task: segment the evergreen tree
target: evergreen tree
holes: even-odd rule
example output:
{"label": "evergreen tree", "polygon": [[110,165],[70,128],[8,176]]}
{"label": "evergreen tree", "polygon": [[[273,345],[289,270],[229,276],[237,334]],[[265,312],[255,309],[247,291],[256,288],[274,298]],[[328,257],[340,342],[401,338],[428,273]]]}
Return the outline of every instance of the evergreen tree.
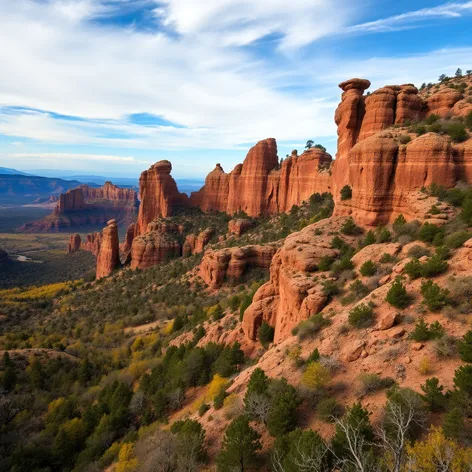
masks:
{"label": "evergreen tree", "polygon": [[445,434],[448,438],[456,440],[462,440],[466,434],[465,423],[464,418],[464,414],[459,408],[455,407],[445,415],[442,426]]}
{"label": "evergreen tree", "polygon": [[410,301],[410,298],[401,280],[396,279],[393,283],[387,294],[386,299],[387,302],[394,307],[402,309],[409,305]]}
{"label": "evergreen tree", "polygon": [[360,270],[361,275],[366,276],[374,276],[377,271],[377,267],[375,263],[371,260],[368,260],[361,265]]}
{"label": "evergreen tree", "polygon": [[443,395],[444,386],[439,384],[439,379],[435,377],[426,380],[425,384],[420,386],[424,393],[423,397],[427,403],[429,407],[432,412],[437,412],[443,410],[445,406],[446,402],[446,398],[444,394]]}
{"label": "evergreen tree", "polygon": [[243,472],[254,467],[257,463],[257,452],[261,449],[260,436],[255,430],[250,427],[248,418],[245,416],[238,416],[227,428],[222,442],[221,449],[216,459],[218,472]]}
{"label": "evergreen tree", "polygon": [[430,334],[428,326],[429,325],[425,322],[423,317],[420,317],[417,322],[415,326],[415,328],[411,335],[411,338],[419,342],[426,341],[430,339]]}
{"label": "evergreen tree", "polygon": [[261,368],[256,368],[251,375],[249,380],[246,394],[246,398],[252,394],[267,394],[269,386],[269,379]]}
{"label": "evergreen tree", "polygon": [[263,321],[260,327],[258,332],[259,338],[260,341],[263,346],[266,346],[273,341],[274,337],[274,328],[267,323],[268,322]]}
{"label": "evergreen tree", "polygon": [[4,371],[1,377],[1,384],[3,388],[7,391],[12,390],[15,386],[17,379],[17,377],[14,364],[11,360],[8,352],[5,352],[3,358]]}
{"label": "evergreen tree", "polygon": [[458,343],[458,349],[461,359],[466,362],[472,362],[472,330],[469,330],[464,336],[462,340]]}
{"label": "evergreen tree", "polygon": [[275,396],[272,401],[272,405],[267,420],[267,425],[269,432],[272,436],[277,437],[286,434],[295,429],[297,422],[297,418],[296,411],[299,405],[299,399],[295,388],[287,384],[287,387],[285,391]]}
{"label": "evergreen tree", "polygon": [[472,396],[472,365],[466,365],[459,367],[455,372],[454,379],[454,384],[457,389],[461,392],[469,396]]}

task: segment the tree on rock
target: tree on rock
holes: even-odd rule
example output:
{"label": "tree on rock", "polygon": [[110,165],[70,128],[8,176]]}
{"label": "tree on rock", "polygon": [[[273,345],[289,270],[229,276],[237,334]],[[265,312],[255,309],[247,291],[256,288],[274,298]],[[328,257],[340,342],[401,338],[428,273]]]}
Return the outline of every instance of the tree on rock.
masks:
{"label": "tree on rock", "polygon": [[239,416],[227,427],[222,443],[221,450],[217,457],[217,466],[218,472],[232,472],[234,471],[243,472],[252,468],[257,464],[257,452],[261,449],[260,436],[255,430],[250,427],[248,418],[245,416]]}
{"label": "tree on rock", "polygon": [[314,141],[312,140],[308,140],[306,143],[305,149],[311,149],[313,147],[314,143]]}

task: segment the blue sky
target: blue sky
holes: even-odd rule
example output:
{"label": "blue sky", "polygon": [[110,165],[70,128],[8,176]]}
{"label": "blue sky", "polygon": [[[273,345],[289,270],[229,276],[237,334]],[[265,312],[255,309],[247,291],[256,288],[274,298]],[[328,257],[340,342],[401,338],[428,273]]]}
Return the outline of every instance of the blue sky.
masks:
{"label": "blue sky", "polygon": [[0,85],[0,166],[22,169],[67,169],[82,174],[135,177],[157,160],[171,159],[176,178],[204,177],[219,161],[228,172],[245,157],[248,149],[261,138],[276,137],[281,158],[295,148],[302,149],[308,138],[325,145],[334,155],[336,147],[336,131],[332,116],[341,95],[337,83],[355,76],[371,79],[373,89],[386,84],[434,82],[441,73],[453,74],[457,68],[472,69],[472,1],[277,0],[0,0],[0,61],[3,70]]}

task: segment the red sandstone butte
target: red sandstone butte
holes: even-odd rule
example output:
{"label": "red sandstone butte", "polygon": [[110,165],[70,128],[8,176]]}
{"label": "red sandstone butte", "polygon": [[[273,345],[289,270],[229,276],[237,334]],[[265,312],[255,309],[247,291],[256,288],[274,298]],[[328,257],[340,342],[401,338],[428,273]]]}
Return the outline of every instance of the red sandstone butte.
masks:
{"label": "red sandstone butte", "polygon": [[72,235],[71,234],[68,246],[68,253],[71,254],[76,252],[80,250],[81,246],[81,238],[80,234],[77,233]]}

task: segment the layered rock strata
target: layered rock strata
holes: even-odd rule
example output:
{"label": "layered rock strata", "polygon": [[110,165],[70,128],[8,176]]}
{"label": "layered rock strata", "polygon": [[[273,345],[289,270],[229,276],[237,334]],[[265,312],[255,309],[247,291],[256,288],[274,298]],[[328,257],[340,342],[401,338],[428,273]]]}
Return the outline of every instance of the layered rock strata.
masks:
{"label": "layered rock strata", "polygon": [[168,234],[161,233],[157,231],[152,231],[134,238],[131,248],[131,269],[137,268],[144,269],[158,264],[165,263],[174,258],[181,256],[181,246],[178,240]]}
{"label": "layered rock strata", "polygon": [[240,280],[247,270],[254,268],[268,269],[271,263],[272,258],[276,252],[277,248],[277,243],[263,246],[255,245],[240,247],[227,248],[219,250],[207,250],[199,267],[199,275],[210,288],[215,289],[221,287],[226,280],[232,281],[236,281]]}

